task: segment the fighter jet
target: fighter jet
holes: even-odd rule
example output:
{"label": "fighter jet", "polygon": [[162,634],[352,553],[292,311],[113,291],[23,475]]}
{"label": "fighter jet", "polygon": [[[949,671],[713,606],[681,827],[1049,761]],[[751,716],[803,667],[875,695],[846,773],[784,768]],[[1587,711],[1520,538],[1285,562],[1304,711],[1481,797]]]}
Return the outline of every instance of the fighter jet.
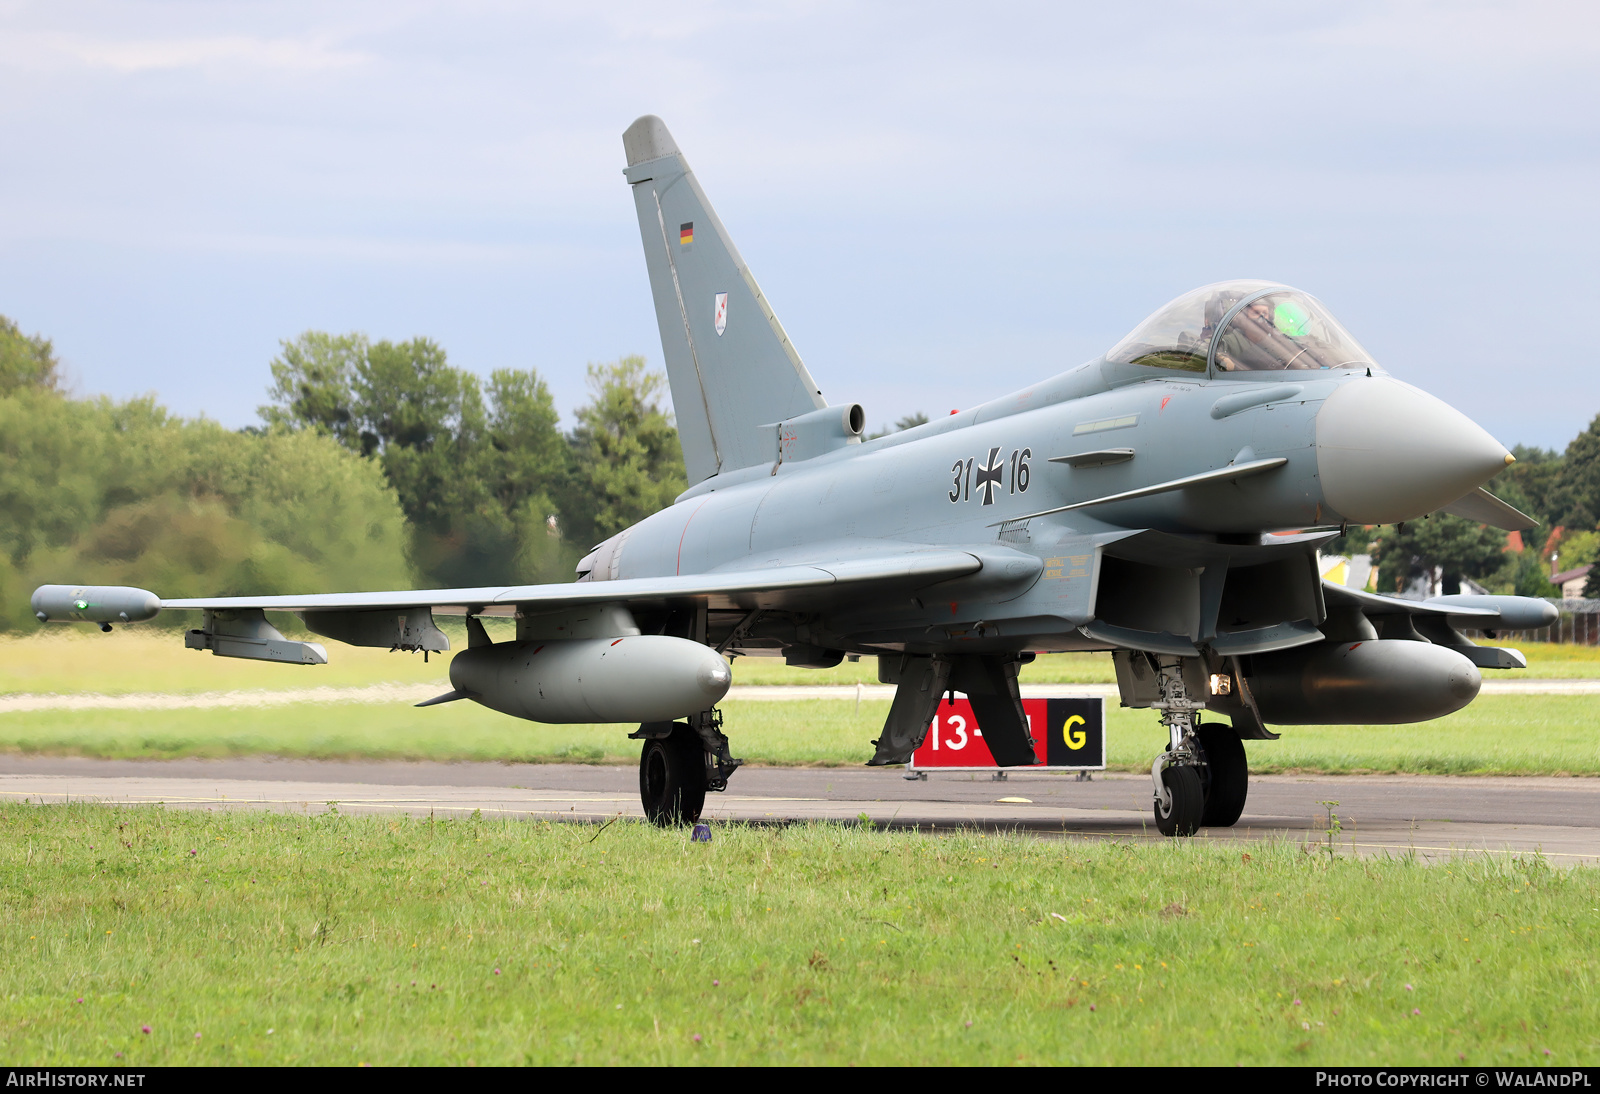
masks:
{"label": "fighter jet", "polygon": [[[1042,651],[1111,651],[1123,705],[1153,710],[1169,736],[1150,768],[1156,825],[1173,837],[1238,821],[1247,797],[1246,739],[1276,739],[1271,725],[1410,723],[1450,714],[1477,696],[1481,670],[1524,666],[1518,651],[1477,645],[1461,633],[1547,626],[1555,610],[1539,599],[1452,595],[1414,602],[1327,584],[1317,572],[1317,549],[1350,524],[1393,524],[1444,511],[1506,529],[1534,523],[1482,487],[1514,457],[1473,421],[1380,366],[1314,296],[1279,283],[1239,280],[1204,286],[1167,303],[1101,357],[975,407],[884,438],[866,439],[860,404],[828,404],[661,119],[645,115],[623,133],[627,184],[634,199],[689,483],[674,504],[594,547],[571,584],[166,600],[138,588],[44,585],[31,600],[40,621],[136,622],[172,610],[203,613],[185,644],[217,655],[301,664],[325,663],[324,646],[284,638],[263,612],[295,612],[311,632],[350,644],[422,652],[448,649],[434,613],[465,614],[469,646],[450,662],[451,691],[421,705],[467,700],[534,722],[637,723],[644,813],[659,824],[692,822],[738,767],[718,711],[740,656],[781,656],[790,665],[827,669],[847,657],[876,657],[880,680],[898,686],[870,764],[906,764],[947,694],[965,693],[996,763],[1008,768],[1039,763],[1019,696],[1019,669]],[[479,617],[514,617],[515,640],[492,642]]]}

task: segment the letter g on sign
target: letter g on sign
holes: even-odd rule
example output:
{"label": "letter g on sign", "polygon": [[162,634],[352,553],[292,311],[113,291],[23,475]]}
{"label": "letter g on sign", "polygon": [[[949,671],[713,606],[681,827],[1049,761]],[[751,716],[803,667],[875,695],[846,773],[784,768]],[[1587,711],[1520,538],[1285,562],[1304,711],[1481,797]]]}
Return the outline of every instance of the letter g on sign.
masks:
{"label": "letter g on sign", "polygon": [[1073,729],[1074,725],[1081,726],[1086,725],[1084,717],[1073,715],[1066,720],[1063,726],[1063,738],[1068,748],[1074,750],[1082,749],[1086,742],[1086,732],[1081,729]]}

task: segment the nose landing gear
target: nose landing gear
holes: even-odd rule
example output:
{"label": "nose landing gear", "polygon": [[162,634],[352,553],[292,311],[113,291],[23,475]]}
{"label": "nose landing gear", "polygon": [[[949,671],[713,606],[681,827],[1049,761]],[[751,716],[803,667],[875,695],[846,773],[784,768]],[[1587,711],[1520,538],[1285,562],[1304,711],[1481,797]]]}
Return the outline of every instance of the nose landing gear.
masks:
{"label": "nose landing gear", "polygon": [[1151,770],[1154,793],[1153,807],[1158,830],[1167,836],[1192,836],[1201,827],[1229,827],[1237,822],[1244,807],[1248,786],[1247,759],[1239,735],[1229,726],[1214,724],[1200,725],[1198,713],[1205,705],[1188,697],[1180,659],[1163,657],[1158,667],[1159,702],[1155,704],[1169,733],[1169,748],[1155,758]]}
{"label": "nose landing gear", "polygon": [[1205,799],[1200,767],[1204,764],[1203,751],[1194,736],[1195,712],[1203,708],[1203,704],[1189,698],[1183,676],[1181,660],[1175,657],[1160,657],[1157,684],[1159,700],[1155,705],[1169,734],[1169,748],[1155,758],[1151,770],[1154,792],[1154,811],[1158,829],[1166,836],[1189,836],[1197,830],[1201,822]]}

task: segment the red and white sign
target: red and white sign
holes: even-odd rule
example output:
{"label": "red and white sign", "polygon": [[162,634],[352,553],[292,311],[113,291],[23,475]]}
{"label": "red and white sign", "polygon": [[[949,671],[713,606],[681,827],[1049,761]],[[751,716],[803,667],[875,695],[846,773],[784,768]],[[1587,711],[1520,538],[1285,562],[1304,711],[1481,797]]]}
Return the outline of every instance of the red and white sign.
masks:
{"label": "red and white sign", "polygon": [[[1039,764],[1027,770],[1096,770],[1105,768],[1103,699],[1098,697],[1022,700]],[[941,701],[922,745],[914,752],[910,769],[998,769],[969,703],[965,698]]]}

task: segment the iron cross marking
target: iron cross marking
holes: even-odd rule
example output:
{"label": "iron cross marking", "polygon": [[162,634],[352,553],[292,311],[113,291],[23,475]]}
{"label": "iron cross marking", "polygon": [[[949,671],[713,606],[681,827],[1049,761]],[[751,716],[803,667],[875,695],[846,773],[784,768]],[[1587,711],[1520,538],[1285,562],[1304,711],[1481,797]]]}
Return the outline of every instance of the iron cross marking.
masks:
{"label": "iron cross marking", "polygon": [[1005,466],[1004,461],[999,459],[1000,447],[990,448],[987,466],[978,467],[976,485],[983,492],[982,505],[989,505],[993,503],[993,494],[1001,487]]}

